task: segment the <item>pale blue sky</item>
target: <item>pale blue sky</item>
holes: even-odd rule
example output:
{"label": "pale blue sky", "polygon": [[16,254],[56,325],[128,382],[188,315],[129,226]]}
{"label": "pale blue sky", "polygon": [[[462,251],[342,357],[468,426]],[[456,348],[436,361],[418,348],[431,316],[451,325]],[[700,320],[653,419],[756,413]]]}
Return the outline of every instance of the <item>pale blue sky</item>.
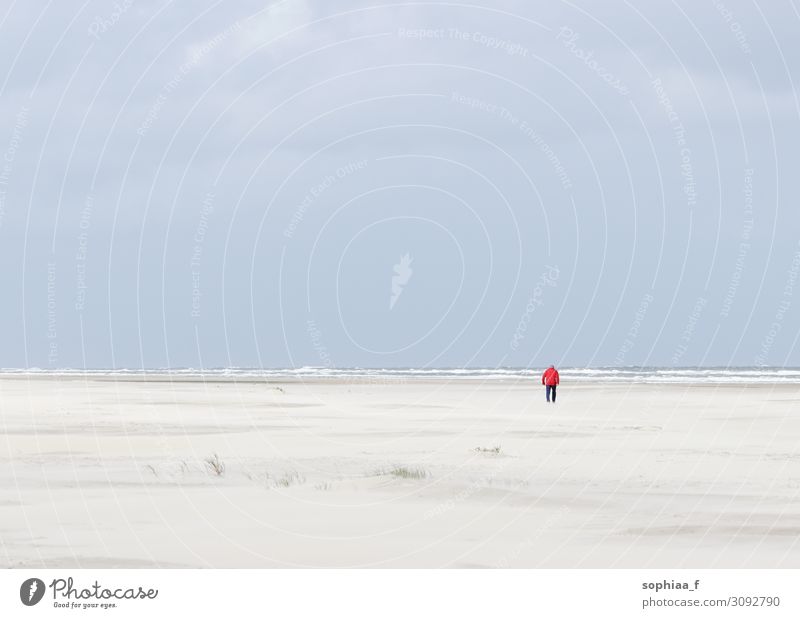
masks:
{"label": "pale blue sky", "polygon": [[559,365],[800,365],[797,338],[800,331],[800,173],[798,74],[800,16],[791,2],[478,2],[471,4],[309,1],[185,3],[131,0],[117,3],[3,2],[0,6],[0,152],[0,248],[4,264],[0,367],[438,366]]}

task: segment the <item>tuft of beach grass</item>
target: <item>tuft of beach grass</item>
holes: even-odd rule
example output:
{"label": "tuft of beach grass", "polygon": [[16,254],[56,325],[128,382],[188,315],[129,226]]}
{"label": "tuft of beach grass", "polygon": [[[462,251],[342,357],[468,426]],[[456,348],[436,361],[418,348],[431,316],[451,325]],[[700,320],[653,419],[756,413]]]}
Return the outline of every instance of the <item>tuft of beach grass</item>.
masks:
{"label": "tuft of beach grass", "polygon": [[378,476],[392,476],[396,478],[419,480],[427,478],[429,475],[428,471],[420,467],[399,466],[395,466],[388,470],[383,470],[378,472]]}
{"label": "tuft of beach grass", "polygon": [[218,456],[215,452],[213,455],[205,460],[206,465],[208,466],[210,471],[214,474],[219,477],[223,476],[225,472],[225,465]]}

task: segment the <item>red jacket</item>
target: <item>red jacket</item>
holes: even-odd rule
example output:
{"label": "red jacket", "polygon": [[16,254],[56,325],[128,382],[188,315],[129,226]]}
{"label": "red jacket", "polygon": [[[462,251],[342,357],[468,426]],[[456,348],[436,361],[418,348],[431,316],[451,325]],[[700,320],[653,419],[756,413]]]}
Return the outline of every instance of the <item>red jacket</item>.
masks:
{"label": "red jacket", "polygon": [[546,370],[545,371],[542,377],[542,384],[550,386],[559,385],[559,375],[556,369],[551,367]]}

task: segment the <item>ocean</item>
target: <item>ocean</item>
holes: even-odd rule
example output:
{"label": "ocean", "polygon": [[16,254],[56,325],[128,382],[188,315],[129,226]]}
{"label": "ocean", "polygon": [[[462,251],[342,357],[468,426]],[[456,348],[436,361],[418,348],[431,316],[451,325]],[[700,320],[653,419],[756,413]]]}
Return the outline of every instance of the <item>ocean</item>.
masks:
{"label": "ocean", "polygon": [[[142,377],[185,379],[236,380],[296,381],[306,379],[335,379],[377,382],[383,381],[390,382],[409,380],[474,380],[483,381],[533,379],[538,381],[544,368],[385,368],[341,368],[304,366],[297,368],[236,368],[112,369],[0,369],[0,376],[45,375],[72,377],[80,376],[109,378]],[[679,383],[742,384],[800,384],[800,368],[756,367],[714,367],[692,368],[654,367],[597,367],[593,368],[559,367],[561,382]]]}

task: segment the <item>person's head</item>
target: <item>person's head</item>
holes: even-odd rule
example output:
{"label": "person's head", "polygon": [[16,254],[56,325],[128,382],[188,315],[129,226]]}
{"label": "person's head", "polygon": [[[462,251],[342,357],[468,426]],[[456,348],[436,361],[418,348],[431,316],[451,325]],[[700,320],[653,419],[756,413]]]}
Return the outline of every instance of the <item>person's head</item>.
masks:
{"label": "person's head", "polygon": [[550,369],[554,369],[555,368],[554,365],[551,364],[549,367]]}

